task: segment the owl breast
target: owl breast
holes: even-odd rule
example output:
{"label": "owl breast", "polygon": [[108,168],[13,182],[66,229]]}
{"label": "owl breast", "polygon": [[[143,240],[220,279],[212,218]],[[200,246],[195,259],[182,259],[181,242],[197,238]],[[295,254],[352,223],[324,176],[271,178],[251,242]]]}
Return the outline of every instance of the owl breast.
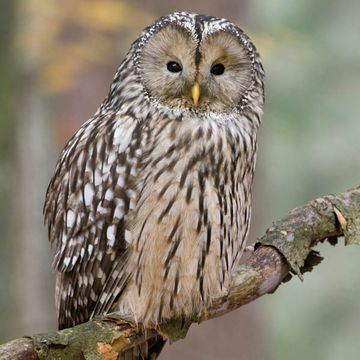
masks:
{"label": "owl breast", "polygon": [[201,311],[209,306],[212,299],[228,286],[232,269],[240,257],[248,230],[250,214],[250,192],[255,160],[255,141],[253,125],[249,119],[218,118],[194,119],[190,117],[173,118],[156,118],[146,125],[141,133],[147,136],[142,140],[143,146],[138,159],[138,166],[133,178],[136,200],[135,204],[128,217],[129,223],[128,228],[131,244],[124,269],[131,276],[126,289],[111,310],[132,314],[140,323],[157,323],[164,319],[172,317],[188,317]]}

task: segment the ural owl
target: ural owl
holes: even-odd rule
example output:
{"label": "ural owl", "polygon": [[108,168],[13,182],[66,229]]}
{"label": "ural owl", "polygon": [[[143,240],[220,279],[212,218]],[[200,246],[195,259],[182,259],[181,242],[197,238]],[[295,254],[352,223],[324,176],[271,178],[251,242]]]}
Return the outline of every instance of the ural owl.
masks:
{"label": "ural owl", "polygon": [[[228,288],[232,270],[236,265],[244,247],[249,227],[251,191],[256,156],[257,132],[262,117],[264,71],[258,54],[250,39],[235,25],[224,19],[182,12],[162,17],[144,31],[131,47],[115,76],[108,95],[92,119],[88,120],[69,141],[62,152],[47,192],[44,213],[48,226],[50,240],[56,250],[54,265],[57,271],[56,298],[59,328],[70,327],[109,312],[132,316],[139,323],[152,327],[165,319],[190,317],[209,307],[213,298]],[[131,358],[147,358],[144,350]]]}

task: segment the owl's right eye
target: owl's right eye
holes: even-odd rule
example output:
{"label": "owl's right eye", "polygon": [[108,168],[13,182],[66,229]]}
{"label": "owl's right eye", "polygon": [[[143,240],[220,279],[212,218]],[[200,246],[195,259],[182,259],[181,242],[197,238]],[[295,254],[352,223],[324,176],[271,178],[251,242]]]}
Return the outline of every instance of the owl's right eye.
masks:
{"label": "owl's right eye", "polygon": [[182,68],[180,64],[174,61],[171,61],[167,63],[167,70],[174,73],[177,73],[182,71]]}

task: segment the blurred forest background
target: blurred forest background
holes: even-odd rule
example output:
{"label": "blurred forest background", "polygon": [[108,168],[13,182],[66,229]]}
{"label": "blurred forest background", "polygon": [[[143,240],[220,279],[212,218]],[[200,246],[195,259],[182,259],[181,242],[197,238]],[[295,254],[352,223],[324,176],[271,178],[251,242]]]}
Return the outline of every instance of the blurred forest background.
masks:
{"label": "blurred forest background", "polygon": [[[42,218],[42,206],[47,185],[62,147],[77,128],[94,113],[106,94],[116,69],[130,45],[143,28],[159,16],[180,9],[229,18],[245,30],[253,39],[262,55],[266,72],[266,103],[264,123],[261,131],[254,201],[252,240],[261,235],[272,221],[283,216],[292,208],[318,196],[342,191],[360,184],[360,95],[360,2],[356,0],[275,0],[271,1],[259,0],[172,0],[153,2],[142,0],[1,0],[0,29],[0,342],[26,334],[54,330],[56,326],[53,300],[54,274],[51,268],[51,252]],[[279,288],[275,295],[267,296],[226,316],[200,325],[193,325],[186,339],[166,348],[162,359],[325,360],[358,359],[360,355],[360,248],[340,246],[323,245],[318,248],[325,259],[313,273],[306,275],[304,284],[295,278]]]}

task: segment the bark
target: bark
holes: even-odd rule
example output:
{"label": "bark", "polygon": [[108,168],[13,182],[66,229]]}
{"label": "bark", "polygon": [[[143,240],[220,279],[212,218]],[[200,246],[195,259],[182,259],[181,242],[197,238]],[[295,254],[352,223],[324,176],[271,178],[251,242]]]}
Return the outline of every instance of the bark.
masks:
{"label": "bark", "polygon": [[157,329],[141,329],[128,320],[118,319],[115,313],[68,329],[56,332],[25,337],[10,342],[0,346],[0,359],[116,359],[120,352],[158,334],[172,341],[185,337],[188,327],[194,322],[201,322],[222,315],[256,299],[265,294],[274,292],[281,283],[291,272],[296,274],[302,279],[303,273],[310,270],[320,262],[321,258],[313,249],[318,242],[328,239],[332,245],[338,236],[345,236],[345,245],[352,244],[360,244],[360,187],[337,195],[331,195],[316,199],[303,206],[292,210],[289,215],[273,224],[255,246],[255,249],[245,262],[234,271],[231,285],[227,293],[222,294],[207,311],[189,320],[185,323],[177,318],[160,325]]}

